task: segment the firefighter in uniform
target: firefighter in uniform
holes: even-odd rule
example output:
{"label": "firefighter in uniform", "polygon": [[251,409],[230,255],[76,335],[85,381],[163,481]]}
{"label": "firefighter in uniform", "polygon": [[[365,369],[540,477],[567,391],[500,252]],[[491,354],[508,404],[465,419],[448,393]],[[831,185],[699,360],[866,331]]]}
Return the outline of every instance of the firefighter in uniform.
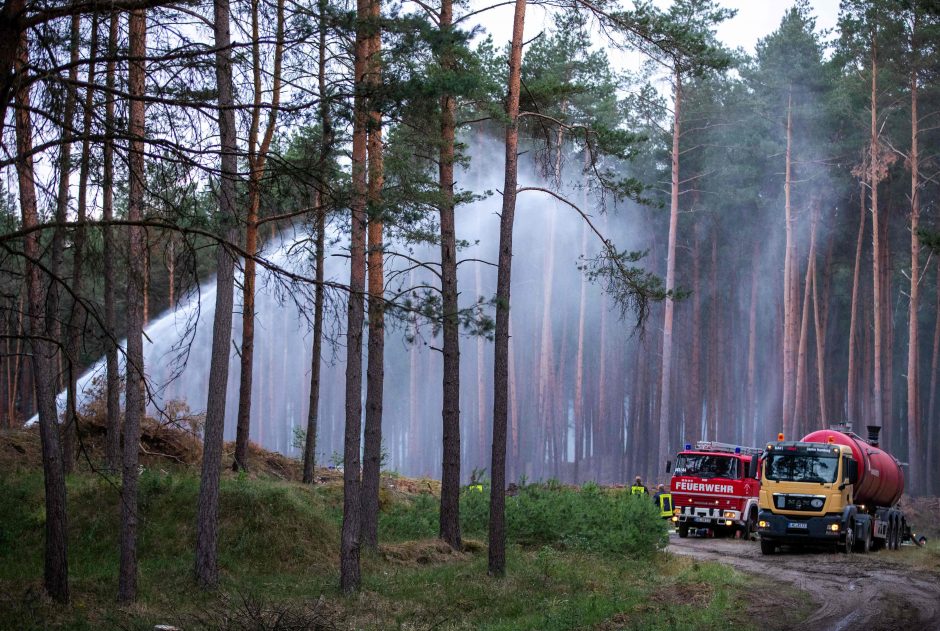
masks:
{"label": "firefighter in uniform", "polygon": [[648,489],[643,485],[642,480],[640,476],[636,476],[634,484],[631,487],[631,495],[640,496],[644,495],[648,495]]}
{"label": "firefighter in uniform", "polygon": [[653,500],[660,512],[660,517],[667,519],[671,518],[673,514],[672,494],[667,492],[663,484],[658,484],[657,491],[653,496]]}

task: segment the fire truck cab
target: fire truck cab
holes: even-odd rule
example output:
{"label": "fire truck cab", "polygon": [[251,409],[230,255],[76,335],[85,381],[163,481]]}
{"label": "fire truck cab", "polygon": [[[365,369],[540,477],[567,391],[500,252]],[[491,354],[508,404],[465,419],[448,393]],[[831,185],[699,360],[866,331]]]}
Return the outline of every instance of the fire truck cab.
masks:
{"label": "fire truck cab", "polygon": [[756,530],[760,487],[759,473],[760,449],[712,441],[699,441],[694,448],[689,443],[677,456],[670,485],[674,506],[673,521],[680,537],[685,538],[691,529],[707,528],[716,536],[740,532],[742,538],[752,538]]}

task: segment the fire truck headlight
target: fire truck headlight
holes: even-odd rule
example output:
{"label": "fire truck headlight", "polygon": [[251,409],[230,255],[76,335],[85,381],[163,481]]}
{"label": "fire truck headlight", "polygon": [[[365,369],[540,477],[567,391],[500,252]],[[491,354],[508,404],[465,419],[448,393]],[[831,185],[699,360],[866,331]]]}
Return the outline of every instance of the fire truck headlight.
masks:
{"label": "fire truck headlight", "polygon": [[764,520],[760,520],[758,523],[758,527],[761,528],[768,528],[770,523]]}
{"label": "fire truck headlight", "polygon": [[670,519],[674,522],[678,522],[679,520],[678,516],[675,516],[675,515]]}
{"label": "fire truck headlight", "polygon": [[737,513],[734,511],[725,511],[723,516],[727,519],[733,519],[737,518]]}
{"label": "fire truck headlight", "polygon": [[840,526],[838,523],[834,523],[830,525],[829,529],[833,532],[837,532],[840,530]]}
{"label": "fire truck headlight", "polygon": [[725,524],[727,525],[725,526],[730,526],[734,523],[730,520],[726,520]]}

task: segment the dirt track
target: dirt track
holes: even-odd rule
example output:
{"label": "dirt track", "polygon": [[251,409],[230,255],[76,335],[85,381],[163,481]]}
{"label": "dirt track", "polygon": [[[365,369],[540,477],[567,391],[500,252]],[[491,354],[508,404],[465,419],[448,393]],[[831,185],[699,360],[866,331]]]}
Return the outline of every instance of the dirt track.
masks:
{"label": "dirt track", "polygon": [[[728,539],[696,538],[681,539],[672,534],[667,552],[730,565],[739,570],[773,580],[788,583],[806,592],[816,605],[814,613],[800,626],[806,629],[832,631],[863,628],[868,631],[903,629],[940,630],[940,575],[922,571],[904,562],[903,556],[918,553],[918,549],[903,547],[899,552],[885,551],[866,554],[850,554],[815,551],[783,551],[771,556],[762,556],[758,543]],[[772,618],[773,609],[764,612]],[[767,606],[772,607],[772,597]]]}

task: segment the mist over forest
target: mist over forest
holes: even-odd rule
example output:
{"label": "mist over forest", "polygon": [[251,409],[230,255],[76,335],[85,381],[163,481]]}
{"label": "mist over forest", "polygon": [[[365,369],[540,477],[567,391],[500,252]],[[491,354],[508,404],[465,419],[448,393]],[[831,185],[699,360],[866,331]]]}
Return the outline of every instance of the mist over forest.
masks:
{"label": "mist over forest", "polygon": [[[880,427],[882,446],[904,463],[908,496],[939,493],[940,229],[937,224],[940,12],[929,1],[843,0],[835,32],[817,29],[811,2],[798,0],[751,54],[727,48],[714,34],[734,13],[713,0],[649,3],[513,1],[511,42],[493,41],[484,28],[491,8],[478,2],[222,0],[178,4],[159,0],[90,0],[80,3],[4,0],[0,22],[0,227],[0,423],[6,436],[37,436],[43,475],[44,590],[55,602],[69,602],[67,495],[85,472],[106,480],[120,515],[119,603],[137,600],[137,540],[155,483],[141,458],[174,457],[193,481],[195,582],[210,591],[220,585],[220,489],[276,467],[300,469],[301,492],[341,480],[342,520],[334,494],[340,587],[347,595],[361,588],[360,548],[377,550],[390,473],[439,480],[439,506],[425,505],[445,551],[464,554],[461,515],[469,500],[474,534],[486,532],[489,575],[506,574],[506,488],[531,482],[620,485],[638,476],[653,484],[667,480],[665,465],[686,444],[706,439],[755,447],[837,424]],[[589,484],[564,501],[594,503],[608,520],[626,510],[648,538],[607,538],[604,550],[659,550],[667,537],[660,516]],[[526,5],[544,8],[550,25],[526,40]],[[184,457],[163,454],[160,440],[186,445]]]}

